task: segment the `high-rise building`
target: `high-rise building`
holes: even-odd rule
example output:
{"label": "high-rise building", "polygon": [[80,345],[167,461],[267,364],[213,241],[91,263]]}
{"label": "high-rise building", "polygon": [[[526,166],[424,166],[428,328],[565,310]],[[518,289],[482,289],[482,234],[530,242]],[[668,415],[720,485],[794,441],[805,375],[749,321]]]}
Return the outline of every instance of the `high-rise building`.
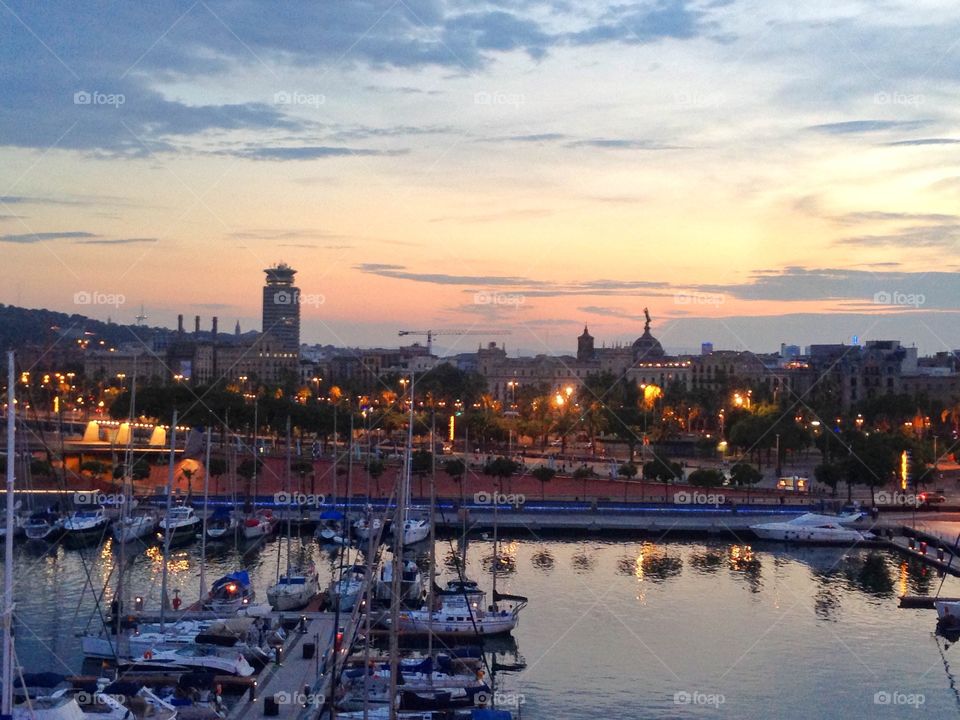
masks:
{"label": "high-rise building", "polygon": [[265,269],[266,283],[263,289],[262,320],[262,332],[269,333],[277,339],[284,350],[298,351],[300,335],[300,291],[294,284],[294,277],[297,271],[283,262],[273,267]]}

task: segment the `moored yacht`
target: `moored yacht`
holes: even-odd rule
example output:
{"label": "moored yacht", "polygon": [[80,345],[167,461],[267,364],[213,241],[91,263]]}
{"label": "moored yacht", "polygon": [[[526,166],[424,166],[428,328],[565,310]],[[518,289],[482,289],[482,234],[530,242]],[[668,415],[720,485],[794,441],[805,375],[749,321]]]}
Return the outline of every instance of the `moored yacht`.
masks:
{"label": "moored yacht", "polygon": [[62,515],[51,509],[31,513],[23,527],[27,540],[39,540],[54,541],[62,535],[64,522]]}
{"label": "moored yacht", "polygon": [[315,567],[312,563],[302,572],[290,572],[280,576],[279,581],[267,590],[267,598],[271,607],[278,611],[283,611],[302,608],[308,604],[319,591],[319,578]]}
{"label": "moored yacht", "polygon": [[756,524],[749,527],[760,539],[813,543],[855,543],[876,538],[873,533],[845,526],[845,524],[859,519],[860,514],[841,516],[834,516],[806,513],[791,520]]}
{"label": "moored yacht", "polygon": [[245,569],[228,574],[217,580],[213,585],[204,603],[204,607],[222,613],[234,613],[245,605],[249,605],[255,597],[255,593],[250,581],[249,575]]}
{"label": "moored yacht", "polygon": [[166,533],[169,528],[171,544],[194,538],[202,522],[190,505],[173,506],[158,523],[158,535],[162,541],[165,537]]}
{"label": "moored yacht", "polygon": [[95,509],[77,510],[71,513],[62,525],[65,533],[64,541],[67,546],[80,547],[93,543],[99,543],[105,534],[110,522],[101,507]]}
{"label": "moored yacht", "polygon": [[399,614],[398,628],[401,633],[409,635],[429,634],[467,637],[499,635],[511,632],[517,626],[519,613],[527,603],[527,597],[505,594],[494,591],[494,603],[484,609],[486,594],[470,581],[465,582],[435,593],[436,609],[424,608],[417,611],[404,611]]}
{"label": "moored yacht", "polygon": [[112,529],[113,537],[119,542],[128,542],[150,536],[156,530],[158,523],[157,514],[153,511],[148,509],[138,511],[115,522]]}

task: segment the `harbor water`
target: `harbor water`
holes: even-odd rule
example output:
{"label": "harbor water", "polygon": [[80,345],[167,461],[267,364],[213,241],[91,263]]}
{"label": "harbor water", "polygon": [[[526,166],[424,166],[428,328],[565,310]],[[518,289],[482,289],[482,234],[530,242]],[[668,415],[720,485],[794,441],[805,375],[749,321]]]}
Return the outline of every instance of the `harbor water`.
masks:
{"label": "harbor water", "polygon": [[[960,665],[960,651],[934,633],[934,611],[897,609],[899,594],[934,594],[941,582],[934,571],[884,550],[806,547],[715,540],[501,539],[497,589],[530,598],[511,640],[494,643],[500,665],[525,665],[525,669],[496,673],[497,702],[528,719],[579,720],[586,718],[725,718],[948,717],[960,715],[954,672]],[[22,543],[15,548],[16,652],[25,671],[80,672],[82,665],[78,632],[98,627],[97,600],[105,585],[114,586],[119,560],[115,544],[76,550]],[[260,601],[286,561],[286,540],[279,537],[248,553],[231,544],[209,546],[205,560],[206,584],[241,566],[249,569]],[[129,546],[124,577],[131,597],[141,594],[148,609],[158,607],[163,556],[158,545]],[[169,566],[169,587],[188,605],[199,597],[200,545],[173,549]],[[466,573],[489,591],[493,561],[493,539],[484,536],[469,542]],[[437,540],[440,582],[454,577],[459,550],[455,541]],[[326,585],[341,561],[309,540],[301,549],[315,560]],[[947,577],[942,594],[960,597],[960,579]]]}

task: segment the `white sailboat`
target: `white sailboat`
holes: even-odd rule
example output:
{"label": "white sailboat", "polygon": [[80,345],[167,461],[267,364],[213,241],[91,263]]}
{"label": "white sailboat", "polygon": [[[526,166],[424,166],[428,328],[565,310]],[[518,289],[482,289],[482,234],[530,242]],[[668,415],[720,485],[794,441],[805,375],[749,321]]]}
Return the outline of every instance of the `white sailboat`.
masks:
{"label": "white sailboat", "polygon": [[152,536],[158,527],[158,518],[156,512],[151,509],[141,509],[132,514],[127,515],[115,523],[112,529],[113,538],[119,542],[124,543]]}
{"label": "white sailboat", "polygon": [[169,508],[159,523],[159,535],[164,539],[169,530],[170,542],[174,543],[194,538],[202,521],[197,515],[193,508],[187,505],[182,505]]}

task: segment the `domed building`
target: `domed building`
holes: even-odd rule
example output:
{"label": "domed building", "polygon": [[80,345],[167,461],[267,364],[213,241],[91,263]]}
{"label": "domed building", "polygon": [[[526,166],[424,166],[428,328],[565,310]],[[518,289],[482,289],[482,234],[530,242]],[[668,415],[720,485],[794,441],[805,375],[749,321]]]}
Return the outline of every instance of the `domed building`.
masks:
{"label": "domed building", "polygon": [[646,320],[643,335],[638,338],[632,345],[633,358],[635,362],[640,361],[654,361],[664,358],[666,354],[660,342],[650,332],[651,319],[648,309],[645,307],[644,312]]}

